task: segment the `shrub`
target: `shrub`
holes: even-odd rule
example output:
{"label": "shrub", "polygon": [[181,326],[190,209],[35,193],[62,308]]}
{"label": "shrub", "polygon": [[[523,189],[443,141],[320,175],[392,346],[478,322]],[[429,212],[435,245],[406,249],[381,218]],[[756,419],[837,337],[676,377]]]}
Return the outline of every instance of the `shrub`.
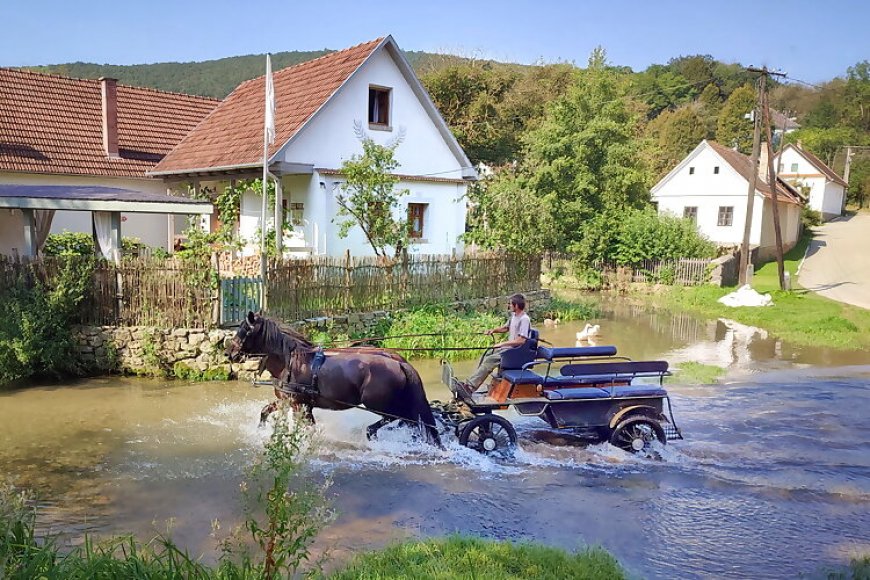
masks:
{"label": "shrub", "polygon": [[[506,317],[492,314],[471,311],[457,312],[440,307],[429,306],[398,314],[393,320],[387,335],[400,337],[384,341],[384,347],[398,349],[405,358],[440,357],[450,360],[477,357],[487,348],[494,344],[494,338],[482,334],[484,330],[503,325]],[[458,348],[469,350],[446,350]]]}
{"label": "shrub", "polygon": [[5,322],[0,328],[0,384],[37,375],[60,376],[66,374],[79,374],[85,370],[74,355],[74,343],[70,327],[75,322],[79,307],[91,284],[94,261],[92,257],[83,258],[71,256],[59,263],[59,272],[51,287],[46,286],[34,275],[30,281],[22,276],[3,292],[0,298],[0,319]]}
{"label": "shrub", "polygon": [[[80,232],[65,232],[57,234],[49,234],[41,252],[47,256],[95,256],[95,248],[92,234]],[[122,255],[136,255],[147,247],[140,239],[133,237],[122,237]]]}
{"label": "shrub", "polygon": [[801,222],[804,228],[816,227],[822,224],[822,217],[820,212],[811,209],[807,206],[803,206],[801,212]]}

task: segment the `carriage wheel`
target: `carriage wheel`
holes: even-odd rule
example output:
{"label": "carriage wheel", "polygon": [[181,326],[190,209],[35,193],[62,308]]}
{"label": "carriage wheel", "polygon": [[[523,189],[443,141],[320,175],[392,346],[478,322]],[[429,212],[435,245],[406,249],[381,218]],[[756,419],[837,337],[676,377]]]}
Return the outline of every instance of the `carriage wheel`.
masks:
{"label": "carriage wheel", "polygon": [[509,454],[516,447],[517,437],[515,429],[509,421],[497,415],[484,415],[476,417],[464,425],[459,436],[460,444],[474,450],[487,455],[494,454]]}
{"label": "carriage wheel", "polygon": [[666,437],[663,429],[657,421],[643,416],[634,416],[621,421],[614,430],[610,438],[610,444],[630,453],[646,455],[650,453],[652,444],[657,439],[661,444],[666,444]]}

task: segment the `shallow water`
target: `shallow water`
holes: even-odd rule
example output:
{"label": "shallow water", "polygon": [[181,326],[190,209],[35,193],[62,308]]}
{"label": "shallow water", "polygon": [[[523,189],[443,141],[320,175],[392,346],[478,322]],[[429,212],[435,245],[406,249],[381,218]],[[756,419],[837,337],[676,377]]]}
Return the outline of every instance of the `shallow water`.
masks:
{"label": "shallow water", "polygon": [[[459,532],[501,539],[532,540],[571,549],[588,544],[603,544],[635,575],[645,577],[775,578],[817,574],[857,554],[870,552],[870,437],[870,355],[796,348],[727,321],[711,323],[643,311],[616,303],[606,306],[599,344],[614,343],[628,356],[716,364],[730,370],[725,385],[670,386],[677,419],[687,438],[661,449],[662,461],[635,458],[605,444],[589,446],[568,434],[551,432],[541,421],[509,414],[519,431],[521,449],[512,462],[488,459],[448,441],[444,452],[416,444],[405,429],[388,431],[376,443],[364,441],[364,426],[376,418],[362,411],[316,412],[323,444],[313,469],[334,479],[331,494],[340,516],[317,541],[340,560],[352,552],[402,538]],[[103,378],[54,387],[34,387],[0,393],[0,470],[17,484],[37,489],[44,509],[41,524],[78,538],[82,531],[109,533],[132,531],[145,538],[170,526],[174,540],[211,560],[216,554],[211,522],[220,519],[223,533],[241,517],[238,488],[245,469],[269,434],[255,425],[259,410],[271,394],[242,383],[191,384],[138,379]],[[431,398],[447,399],[436,361],[416,361]],[[544,337],[559,345],[570,344],[583,322],[542,329]],[[474,361],[456,363],[457,373],[466,375]]]}

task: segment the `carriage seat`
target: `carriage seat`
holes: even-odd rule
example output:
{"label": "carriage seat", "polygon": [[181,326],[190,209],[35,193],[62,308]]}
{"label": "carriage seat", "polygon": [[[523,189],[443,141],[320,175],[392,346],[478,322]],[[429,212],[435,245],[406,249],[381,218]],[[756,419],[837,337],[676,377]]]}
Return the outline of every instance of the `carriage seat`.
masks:
{"label": "carriage seat", "polygon": [[560,376],[547,378],[548,383],[562,386],[613,383],[629,383],[636,378],[660,378],[668,374],[668,361],[620,361],[582,364],[568,364],[560,368]]}
{"label": "carriage seat", "polygon": [[614,356],[618,352],[615,346],[565,347],[545,347],[543,346],[538,349],[538,357],[551,361],[554,359],[567,358],[593,357]]}
{"label": "carriage seat", "polygon": [[501,371],[501,377],[513,385],[530,384],[535,385],[544,383],[546,379],[541,375],[529,369],[509,369]]}
{"label": "carriage seat", "polygon": [[611,396],[609,391],[605,389],[593,387],[580,387],[576,388],[568,388],[543,391],[543,395],[549,400],[573,400],[577,399],[582,400],[599,399],[608,398]]}
{"label": "carriage seat", "polygon": [[501,355],[501,361],[499,367],[501,376],[504,376],[504,371],[515,369],[522,369],[524,365],[535,360],[537,354],[538,348],[539,331],[535,329],[530,329],[530,335],[524,344],[505,350]]}

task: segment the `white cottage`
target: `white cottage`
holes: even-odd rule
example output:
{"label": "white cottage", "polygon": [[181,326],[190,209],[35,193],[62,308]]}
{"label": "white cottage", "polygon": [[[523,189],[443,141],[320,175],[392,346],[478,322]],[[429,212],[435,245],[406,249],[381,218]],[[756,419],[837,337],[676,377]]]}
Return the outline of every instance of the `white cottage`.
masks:
{"label": "white cottage", "polygon": [[825,221],[841,215],[848,185],[845,181],[815,155],[798,145],[788,144],[777,156],[779,176],[797,189],[803,189],[808,190],[808,207],[820,213]]}
{"label": "white cottage", "polygon": [[[739,246],[742,242],[745,222],[749,182],[755,170],[749,157],[712,141],[704,140],[682,161],[651,189],[651,197],[661,213],[667,213],[693,220],[702,234],[721,246]],[[774,256],[775,248],[771,189],[763,177],[759,177],[755,191],[750,239],[750,246],[757,247],[760,260]],[[777,180],[778,207],[783,244],[786,251],[795,245],[800,235],[801,202],[796,192],[781,180]]]}
{"label": "white cottage", "polygon": [[[340,255],[349,249],[355,256],[372,254],[361,230],[356,226],[347,238],[341,239],[333,220],[338,210],[336,195],[344,180],[340,170],[342,162],[361,152],[360,132],[382,144],[401,140],[396,152],[398,188],[411,191],[402,201],[413,228],[412,252],[429,254],[446,253],[462,248],[459,237],[465,230],[465,194],[467,185],[477,174],[392,37],[386,37],[330,54],[274,73],[276,108],[276,139],[268,154],[269,171],[278,185],[279,208],[290,213],[291,231],[285,231],[284,248],[295,254]],[[231,182],[263,175],[264,76],[242,83],[151,172],[171,184],[185,182],[217,192]],[[250,192],[242,197],[238,226],[240,236],[248,241],[248,253],[256,251],[262,199]]]}

